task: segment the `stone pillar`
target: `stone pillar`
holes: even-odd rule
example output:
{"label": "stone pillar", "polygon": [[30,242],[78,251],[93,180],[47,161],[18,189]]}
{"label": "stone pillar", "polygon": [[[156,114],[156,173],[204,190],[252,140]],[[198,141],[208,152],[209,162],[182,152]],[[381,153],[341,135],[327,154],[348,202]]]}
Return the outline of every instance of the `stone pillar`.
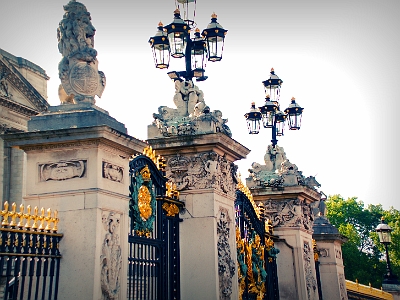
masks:
{"label": "stone pillar", "polygon": [[59,245],[62,256],[58,299],[122,299],[126,298],[127,275],[127,254],[129,184],[129,157],[142,151],[146,144],[126,134],[123,125],[96,107],[80,107],[73,105],[53,108],[50,112],[33,118],[28,127],[29,132],[6,135],[7,143],[17,148],[24,150],[27,156],[27,177],[25,205],[51,208],[59,211],[59,232],[65,234]]}
{"label": "stone pillar", "polygon": [[167,159],[166,175],[176,184],[180,194],[180,200],[185,203],[185,212],[181,216],[183,220],[180,226],[181,288],[181,299],[211,300],[222,299],[238,299],[238,291],[236,262],[235,219],[234,207],[236,184],[236,167],[233,162],[243,158],[249,153],[248,149],[223,133],[206,134],[187,136],[174,136],[166,138],[157,138],[149,139],[148,142],[159,154]]}
{"label": "stone pillar", "polygon": [[312,203],[320,199],[320,194],[312,188],[297,185],[295,186],[287,186],[278,189],[269,187],[259,188],[254,188],[251,190],[254,200],[257,204],[261,202],[264,204],[266,218],[271,220],[274,228],[274,232],[279,238],[275,243],[275,248],[281,250],[277,259],[277,264],[280,299],[318,299],[318,294],[312,242],[312,226],[313,222]]}
{"label": "stone pillar", "polygon": [[331,224],[325,216],[317,216],[314,222],[313,229],[314,230],[313,237],[315,239],[319,255],[318,254],[322,296],[324,299],[348,299],[347,294],[341,246],[347,239],[339,233],[338,229]]}

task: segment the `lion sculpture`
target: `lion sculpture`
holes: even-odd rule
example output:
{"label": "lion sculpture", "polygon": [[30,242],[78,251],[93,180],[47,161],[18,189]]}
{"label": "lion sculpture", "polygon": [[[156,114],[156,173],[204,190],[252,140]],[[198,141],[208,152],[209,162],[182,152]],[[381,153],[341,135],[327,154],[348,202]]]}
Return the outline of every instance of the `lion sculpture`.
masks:
{"label": "lion sculpture", "polygon": [[65,14],[60,22],[57,30],[58,48],[63,57],[59,64],[59,76],[61,80],[61,84],[59,90],[60,103],[65,104],[84,102],[95,103],[94,96],[101,97],[106,82],[104,73],[98,70],[97,52],[94,48],[94,37],[96,29],[91,22],[91,17],[85,6],[75,0],[71,0],[64,8]]}

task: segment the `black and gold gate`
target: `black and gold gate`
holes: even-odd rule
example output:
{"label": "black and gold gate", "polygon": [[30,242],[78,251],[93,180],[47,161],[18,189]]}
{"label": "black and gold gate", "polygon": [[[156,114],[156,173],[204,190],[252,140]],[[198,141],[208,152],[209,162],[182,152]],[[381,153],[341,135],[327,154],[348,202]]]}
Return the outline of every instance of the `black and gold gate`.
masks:
{"label": "black and gold gate", "polygon": [[235,218],[236,226],[236,240],[237,250],[238,272],[239,296],[239,300],[274,300],[279,299],[279,293],[277,271],[276,256],[280,251],[274,247],[274,241],[277,237],[273,236],[271,223],[269,220],[265,220],[263,207],[256,206],[253,200],[249,189],[239,182],[236,194],[235,206],[236,214]]}
{"label": "black and gold gate", "polygon": [[130,232],[128,238],[129,245],[128,284],[128,299],[180,299],[179,221],[180,223],[179,212],[183,205],[179,200],[179,194],[171,183],[167,182],[165,175],[165,162],[163,158],[156,156],[154,151],[149,147],[144,150],[144,154],[135,157],[130,163]]}

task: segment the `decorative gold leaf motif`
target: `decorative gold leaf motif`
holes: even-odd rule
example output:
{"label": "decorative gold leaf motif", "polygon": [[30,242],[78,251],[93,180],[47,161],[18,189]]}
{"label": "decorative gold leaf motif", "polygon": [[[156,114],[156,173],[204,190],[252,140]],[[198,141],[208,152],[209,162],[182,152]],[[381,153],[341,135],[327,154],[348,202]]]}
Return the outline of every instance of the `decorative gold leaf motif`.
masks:
{"label": "decorative gold leaf motif", "polygon": [[179,213],[179,209],[178,206],[172,203],[167,203],[165,202],[162,206],[162,207],[166,212],[168,217],[169,216],[174,216]]}
{"label": "decorative gold leaf motif", "polygon": [[145,221],[152,215],[152,209],[150,204],[151,200],[151,195],[149,189],[145,186],[144,185],[140,187],[138,197],[138,206],[141,218]]}

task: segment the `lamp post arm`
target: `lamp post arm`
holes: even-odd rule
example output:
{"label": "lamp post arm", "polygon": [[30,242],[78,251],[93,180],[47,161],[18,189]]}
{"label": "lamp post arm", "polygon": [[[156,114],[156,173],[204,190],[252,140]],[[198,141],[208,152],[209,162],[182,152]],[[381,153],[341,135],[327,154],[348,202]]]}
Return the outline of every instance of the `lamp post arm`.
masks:
{"label": "lamp post arm", "polygon": [[271,143],[272,141],[272,145],[274,148],[277,144],[278,140],[276,138],[276,117],[275,120],[271,129],[272,129],[272,138]]}
{"label": "lamp post arm", "polygon": [[190,37],[190,33],[186,33],[186,43],[185,56],[186,72],[185,79],[189,81],[190,79],[191,81],[193,77],[193,73],[191,67],[192,67],[191,58],[191,51],[193,46],[193,42]]}

